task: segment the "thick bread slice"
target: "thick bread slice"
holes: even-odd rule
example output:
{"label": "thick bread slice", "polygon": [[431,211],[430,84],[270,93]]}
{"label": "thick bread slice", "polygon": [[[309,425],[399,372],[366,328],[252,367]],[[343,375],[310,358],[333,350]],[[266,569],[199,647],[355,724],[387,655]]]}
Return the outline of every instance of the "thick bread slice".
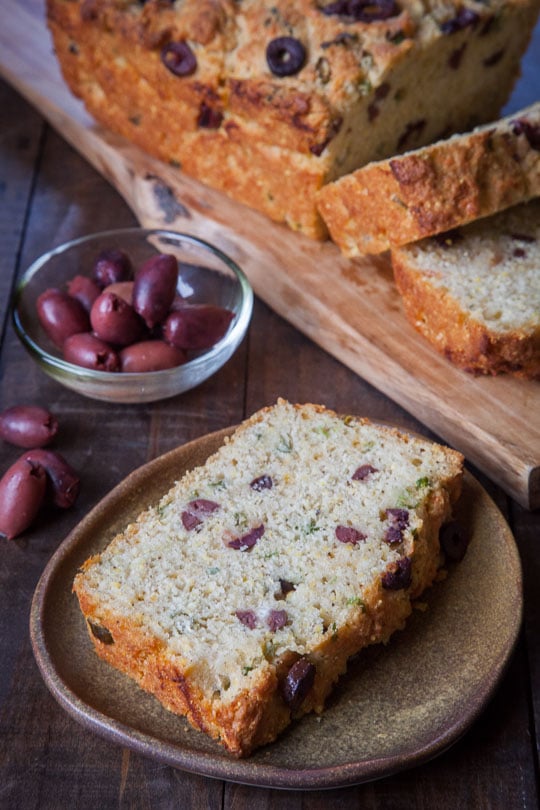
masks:
{"label": "thick bread slice", "polygon": [[504,372],[528,379],[540,379],[540,198],[441,236],[424,240],[392,251],[392,260],[397,287],[402,297],[406,316],[413,326],[453,363],[472,373],[493,375]]}
{"label": "thick bread slice", "polygon": [[333,239],[345,255],[352,257],[368,253],[377,253],[446,231],[526,201],[540,194],[540,102],[500,121],[390,159],[373,163],[325,187],[318,195],[319,208]]}
{"label": "thick bread slice", "polygon": [[104,552],[86,561],[73,585],[98,655],[133,678],[172,711],[186,716],[192,725],[219,740],[233,755],[247,755],[256,747],[273,740],[293,719],[311,710],[320,711],[336,679],[345,671],[348,658],[366,645],[387,640],[411,612],[411,602],[433,581],[440,562],[438,533],[460,491],[463,459],[459,452],[359,419],[340,416],[317,405],[292,405],[282,400],[250,417],[206,464],[187,473],[160,501],[112,541]]}

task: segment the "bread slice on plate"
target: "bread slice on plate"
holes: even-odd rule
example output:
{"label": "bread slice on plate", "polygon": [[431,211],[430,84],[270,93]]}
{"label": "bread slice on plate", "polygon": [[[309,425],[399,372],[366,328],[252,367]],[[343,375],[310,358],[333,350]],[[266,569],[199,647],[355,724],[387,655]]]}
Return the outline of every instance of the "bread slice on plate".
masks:
{"label": "bread slice on plate", "polygon": [[385,641],[404,624],[414,599],[433,582],[440,564],[439,529],[448,520],[461,488],[463,457],[455,450],[359,418],[343,417],[316,404],[294,405],[282,400],[250,417],[204,465],[190,471],[99,554],[86,561],[73,585],[97,653],[159,699],[162,704],[220,742],[232,755],[243,756],[276,738],[292,720],[312,710],[320,712],[337,678],[345,671],[348,658],[367,645]]}
{"label": "bread slice on plate", "polygon": [[352,257],[363,254],[377,253],[452,229],[526,201],[540,194],[540,101],[533,105],[499,121],[387,160],[375,162],[323,188],[318,195],[319,208],[333,239],[345,255]]}
{"label": "bread slice on plate", "polygon": [[403,300],[406,316],[413,326],[453,363],[472,373],[493,375],[504,372],[527,379],[540,379],[540,198],[453,231],[393,250],[391,255],[396,283]]}

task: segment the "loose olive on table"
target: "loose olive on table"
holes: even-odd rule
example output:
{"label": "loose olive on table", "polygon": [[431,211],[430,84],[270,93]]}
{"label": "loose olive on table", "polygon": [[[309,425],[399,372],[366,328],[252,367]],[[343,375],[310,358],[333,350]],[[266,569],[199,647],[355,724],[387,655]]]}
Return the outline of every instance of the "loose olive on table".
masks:
{"label": "loose olive on table", "polygon": [[13,539],[29,527],[36,517],[43,503],[45,496],[47,480],[45,471],[41,465],[33,463],[24,457],[21,457],[9,467],[0,480],[0,534],[4,535],[9,539]]}
{"label": "loose olive on table", "polygon": [[0,413],[0,437],[11,444],[26,448],[25,452],[6,470],[0,479],[0,534],[9,539],[16,537],[28,528],[34,521],[42,506],[48,505],[64,509],[70,508],[75,502],[80,492],[80,479],[78,474],[61,454],[45,447],[53,441],[58,431],[58,419],[44,407],[19,404],[6,409]]}
{"label": "loose olive on table", "polygon": [[28,451],[17,459],[5,472],[0,479],[0,534],[11,540],[30,527],[36,518],[42,506],[47,504],[64,509],[70,508],[76,501],[80,488],[80,480],[78,474],[59,453],[41,448],[35,448]]}
{"label": "loose olive on table", "polygon": [[58,421],[49,411],[39,406],[23,405],[17,405],[6,409],[0,415],[0,438],[14,445],[26,448],[45,446],[53,440],[58,430]]}
{"label": "loose olive on table", "polygon": [[75,502],[80,492],[80,478],[76,472],[60,453],[47,449],[38,448],[27,451],[24,455],[24,460],[31,465],[40,467],[45,471],[47,480],[47,488],[46,495],[51,504],[62,509],[69,509]]}

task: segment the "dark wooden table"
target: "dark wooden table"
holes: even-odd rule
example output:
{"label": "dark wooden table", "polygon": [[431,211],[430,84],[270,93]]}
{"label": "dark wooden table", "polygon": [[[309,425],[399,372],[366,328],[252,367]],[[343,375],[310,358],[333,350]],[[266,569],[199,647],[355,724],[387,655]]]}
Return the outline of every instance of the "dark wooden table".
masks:
{"label": "dark wooden table", "polygon": [[[159,403],[139,406],[113,405],[84,399],[47,378],[27,356],[13,333],[8,316],[9,296],[18,275],[43,251],[70,238],[104,229],[136,224],[133,215],[117,194],[12,88],[0,83],[1,128],[0,133],[0,409],[22,402],[45,404],[58,416],[62,431],[55,446],[82,474],[82,492],[74,510],[46,516],[16,541],[0,540],[0,810],[63,808],[188,808],[241,810],[311,808],[439,808],[537,808],[539,793],[538,731],[540,727],[540,518],[511,501],[498,487],[471,468],[506,517],[514,533],[523,564],[525,599],[524,627],[505,676],[485,709],[463,738],[448,751],[427,764],[372,783],[320,793],[263,789],[226,783],[175,770],[111,744],[80,727],[52,698],[39,674],[30,645],[28,622],[32,594],[44,567],[64,537],[89,509],[130,471],[179,444],[237,422],[281,395],[294,401],[320,402],[343,412],[356,412],[429,434],[420,422],[328,355],[257,300],[251,329],[239,351],[215,377],[188,394]],[[527,71],[513,98],[513,111],[538,96],[540,69],[540,37],[538,31],[528,56]],[[17,458],[20,451],[4,443],[0,444],[1,471]]]}

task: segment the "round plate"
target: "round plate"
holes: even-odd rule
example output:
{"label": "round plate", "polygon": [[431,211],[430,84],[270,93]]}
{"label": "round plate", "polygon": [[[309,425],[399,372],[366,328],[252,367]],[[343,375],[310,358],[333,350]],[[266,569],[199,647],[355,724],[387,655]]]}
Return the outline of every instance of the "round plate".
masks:
{"label": "round plate", "polygon": [[463,562],[449,568],[447,577],[433,586],[422,598],[423,609],[414,611],[404,631],[395,634],[389,644],[366,649],[351,662],[348,673],[340,681],[321,718],[310,714],[294,724],[275,742],[242,761],[233,758],[217,744],[162,707],[154,697],[143,692],[133,681],[101,661],[94,652],[71,584],[82,561],[97,552],[187,470],[205,461],[233,429],[227,429],[186,444],[136,470],[111,492],[76,527],[53,555],[37,586],[32,605],[30,627],[33,650],[43,678],[56,699],[80,724],[113,742],[183,770],[245,784],[290,789],[316,789],[346,786],[378,778],[433,758],[458,739],[481,711],[498,683],[515,644],[521,622],[522,590],[520,561],[512,535],[500,512],[478,482],[466,472],[463,495],[454,513],[470,531],[472,540]]}

